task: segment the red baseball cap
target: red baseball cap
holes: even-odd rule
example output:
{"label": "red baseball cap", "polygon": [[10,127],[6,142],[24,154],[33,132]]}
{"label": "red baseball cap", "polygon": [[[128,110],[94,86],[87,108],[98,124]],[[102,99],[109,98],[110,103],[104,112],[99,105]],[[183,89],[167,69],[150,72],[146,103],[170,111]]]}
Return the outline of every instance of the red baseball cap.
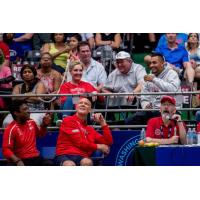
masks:
{"label": "red baseball cap", "polygon": [[161,103],[168,101],[169,102],[174,105],[176,105],[176,101],[174,97],[170,96],[163,96],[161,99]]}

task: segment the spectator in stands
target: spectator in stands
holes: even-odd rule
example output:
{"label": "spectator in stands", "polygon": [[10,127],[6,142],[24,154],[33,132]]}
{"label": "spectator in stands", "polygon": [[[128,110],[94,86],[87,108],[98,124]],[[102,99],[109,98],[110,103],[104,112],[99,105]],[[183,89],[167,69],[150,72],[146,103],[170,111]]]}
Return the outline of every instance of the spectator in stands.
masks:
{"label": "spectator in stands", "polygon": [[[83,65],[78,61],[74,61],[70,63],[69,67],[69,71],[71,75],[72,79],[72,80],[61,85],[61,86],[59,94],[75,94],[92,93],[96,94],[98,92],[96,88],[94,86],[87,82],[80,80],[82,79],[83,71]],[[60,99],[61,104],[61,108],[64,110],[72,110],[74,105],[76,103],[74,99],[76,99],[79,97],[73,98],[70,96],[61,96]],[[92,98],[93,102],[96,101],[97,96],[93,96]],[[71,115],[71,113],[64,113],[64,115]],[[98,97],[100,98],[101,101],[102,99],[102,97]]]}
{"label": "spectator in stands", "polygon": [[195,77],[196,79],[200,79],[200,56],[199,39],[199,34],[197,33],[191,33],[188,35],[187,50],[189,55],[190,61],[190,62],[192,66],[195,71]]}
{"label": "spectator in stands", "polygon": [[[168,66],[165,65],[165,60],[163,56],[161,54],[157,53],[152,53],[151,58],[150,64],[149,66],[151,70],[151,74],[147,75],[144,76],[144,80],[145,82],[142,88],[141,94],[142,93],[143,93],[147,94],[153,92],[180,92],[181,90],[180,83],[181,83],[177,73]],[[156,111],[138,111],[131,117],[127,119],[125,123],[130,125],[135,124],[143,124],[141,125],[147,124],[147,123],[150,118],[160,116],[160,112]],[[142,109],[159,109],[160,107],[160,100],[163,96],[158,94],[159,95],[141,95],[141,103]],[[177,106],[180,108],[182,105],[182,98],[177,95],[176,97],[179,104]]]}
{"label": "spectator in stands", "polygon": [[69,57],[70,48],[66,43],[66,34],[62,33],[52,33],[51,35],[51,39],[52,43],[46,43],[42,48],[41,52],[43,53],[48,52],[52,55],[53,59],[53,61],[55,64],[54,69],[60,72],[61,74],[65,72],[67,64],[67,61]]}
{"label": "spectator in stands", "polygon": [[[13,95],[22,94],[23,94],[26,96],[22,97],[13,97],[13,99],[23,99],[27,101],[27,105],[29,106],[30,111],[44,110],[44,103],[42,102],[40,97],[27,97],[26,95],[36,94],[45,94],[46,92],[45,86],[44,85],[37,77],[37,72],[35,68],[29,65],[25,65],[27,66],[23,66],[20,73],[24,83],[19,84],[14,87],[12,93]],[[42,123],[42,118],[43,118],[45,114],[43,113],[31,113],[31,119],[33,119],[39,127]],[[14,120],[10,114],[4,119],[3,126],[5,127],[11,122]]]}
{"label": "spectator in stands", "polygon": [[[4,61],[4,55],[1,49],[0,50],[0,94],[7,94],[11,93],[12,89],[12,81],[15,79],[12,76],[10,68],[7,66],[3,65]],[[9,101],[8,98],[4,98],[0,97],[0,110],[7,110],[7,106],[9,105]],[[0,116],[0,127],[2,124],[2,120],[3,120],[5,115],[1,113]]]}
{"label": "spectator in stands", "polygon": [[96,33],[95,38],[95,43],[96,47],[108,45],[114,50],[118,50],[120,47],[120,43],[121,45],[122,41],[120,33]]}
{"label": "spectator in stands", "polygon": [[2,65],[5,66],[9,66],[10,60],[10,54],[8,45],[3,41],[3,34],[0,34],[0,49],[3,53],[3,57],[4,59]]}
{"label": "spectator in stands", "polygon": [[96,33],[95,38],[95,44],[97,48],[96,49],[93,53],[93,57],[102,64],[105,68],[107,75],[109,75],[116,67],[114,64],[114,59],[116,55],[116,53],[120,51],[120,46],[122,43],[122,41],[120,33]]}
{"label": "spectator in stands", "polygon": [[[52,70],[53,60],[51,54],[46,52],[47,53],[43,53],[41,56],[40,64],[41,68],[37,70],[37,76],[39,79],[44,85],[48,94],[57,94],[59,91],[61,85],[62,79],[62,77],[60,73],[53,69]],[[55,98],[57,97],[46,97],[45,99],[48,104],[48,108],[55,109],[59,107],[59,101]]]}
{"label": "spectator in stands", "polygon": [[161,115],[162,116],[153,118],[148,121],[146,133],[146,141],[149,142],[156,142],[160,144],[186,144],[186,130],[184,122],[182,122],[181,117],[181,115],[177,114],[176,113],[176,99],[170,96],[163,96],[161,100],[161,105],[160,109]]}
{"label": "spectator in stands", "polygon": [[33,38],[33,50],[41,50],[42,46],[46,43],[50,43],[51,38],[51,34],[49,33],[34,33]]}
{"label": "spectator in stands", "polygon": [[[146,74],[145,68],[142,66],[133,62],[129,53],[122,51],[116,55],[116,62],[117,68],[110,74],[109,75],[106,83],[103,89],[103,93],[137,93],[141,92],[141,88],[144,80],[143,78]],[[109,106],[131,105],[132,105],[136,97],[133,95],[129,95],[127,96],[119,97],[115,97],[109,98]]]}
{"label": "spectator in stands", "polygon": [[[83,64],[83,73],[82,80],[91,84],[96,88],[98,92],[100,92],[106,81],[107,77],[105,69],[103,65],[96,61],[91,57],[91,51],[90,46],[88,42],[80,42],[78,46],[78,55],[80,59],[80,60]],[[71,81],[71,76],[68,72],[67,77],[67,81]]]}
{"label": "spectator in stands", "polygon": [[9,165],[13,165],[22,166],[26,165],[30,166],[47,165],[51,165],[51,162],[41,157],[39,152],[36,146],[36,136],[43,136],[47,133],[46,127],[49,125],[51,118],[49,114],[46,114],[43,119],[41,126],[39,128],[34,121],[30,119],[30,113],[29,108],[27,104],[24,100],[13,100],[10,110],[12,114],[14,121],[11,122],[5,130],[3,137],[2,151],[4,156],[7,160]]}
{"label": "spectator in stands", "polygon": [[[3,52],[0,48],[0,61],[1,59],[0,66],[0,79],[1,80],[8,77],[12,75],[10,68],[7,66],[3,64],[6,63],[2,61],[5,59],[3,58],[4,56]],[[7,82],[7,84],[5,80],[3,84],[0,80],[0,90],[1,91],[5,89],[10,89],[12,88],[12,84],[11,82]],[[2,100],[4,99],[0,97],[0,109],[2,110],[6,108],[6,105],[4,100]]]}
{"label": "spectator in stands", "polygon": [[37,76],[40,80],[45,86],[47,93],[57,93],[59,89],[61,84],[62,78],[60,73],[53,69],[52,68],[53,63],[53,59],[51,55],[52,54],[45,52],[47,53],[43,53],[41,56],[40,64],[41,68],[37,70]]}
{"label": "spectator in stands", "polygon": [[20,43],[16,42],[12,39],[14,39],[14,33],[4,33],[3,36],[3,41],[8,45],[10,54],[11,67],[12,67],[12,63],[15,62],[21,62],[24,58],[24,53],[21,47]]}
{"label": "spectator in stands", "polygon": [[14,33],[14,36],[13,41],[19,44],[22,52],[23,57],[24,55],[24,59],[25,59],[28,52],[29,50],[30,52],[33,48],[32,47],[32,41],[33,33]]}
{"label": "spectator in stands", "polygon": [[93,49],[95,44],[94,39],[94,34],[92,33],[80,33],[81,37],[82,37],[82,41],[84,41],[88,42],[91,50]]}
{"label": "spectator in stands", "polygon": [[80,34],[76,33],[72,35],[69,39],[69,45],[71,49],[70,54],[70,61],[77,60],[79,60],[78,53],[78,48],[77,50],[78,44],[78,43],[82,41],[82,38]]}
{"label": "spectator in stands", "polygon": [[[165,57],[166,61],[167,62],[168,62],[171,68],[176,71],[179,75],[179,76],[183,76],[187,79],[188,83],[192,84],[194,80],[195,72],[190,63],[189,60],[188,52],[186,50],[184,46],[179,45],[176,43],[177,35],[176,33],[168,33],[166,34],[167,40],[167,45],[163,45],[159,47],[156,48],[155,51],[162,54]],[[146,58],[145,56],[145,61],[148,63],[150,60],[148,56]]]}
{"label": "spectator in stands", "polygon": [[191,83],[194,81],[194,77],[195,73],[188,58],[188,54],[185,48],[186,47],[181,46],[176,43],[177,36],[176,33],[168,33],[166,34],[167,40],[167,45],[164,45],[158,48],[156,48],[156,52],[160,52],[165,58],[166,60],[175,71],[180,71],[184,66],[186,78],[190,84]]}
{"label": "spectator in stands", "polygon": [[93,161],[90,157],[92,153],[97,150],[101,151],[105,154],[109,154],[109,146],[113,143],[111,132],[102,114],[100,113],[93,114],[93,120],[98,123],[99,123],[103,130],[103,135],[97,132],[90,126],[88,126],[86,122],[87,116],[91,111],[91,102],[86,98],[81,98],[78,102],[76,108],[76,114],[65,118],[64,119],[61,125],[57,142],[56,149],[56,156],[55,161],[56,165],[69,166],[81,165],[82,166],[89,166],[93,165]]}
{"label": "spectator in stands", "polygon": [[[185,33],[177,33],[176,42],[177,44],[185,47],[185,43],[186,44],[188,39],[188,35]],[[164,45],[167,45],[167,35],[165,34],[163,34],[160,38],[157,45],[157,48]]]}

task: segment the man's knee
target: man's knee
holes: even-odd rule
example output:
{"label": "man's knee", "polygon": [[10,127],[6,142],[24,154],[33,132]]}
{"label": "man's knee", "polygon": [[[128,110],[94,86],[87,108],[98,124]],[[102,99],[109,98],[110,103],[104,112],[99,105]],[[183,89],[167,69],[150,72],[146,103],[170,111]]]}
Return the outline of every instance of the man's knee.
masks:
{"label": "man's knee", "polygon": [[67,160],[63,162],[62,165],[63,166],[76,166],[76,165],[73,161]]}
{"label": "man's knee", "polygon": [[87,158],[83,158],[80,162],[80,165],[83,166],[93,166],[93,161],[91,159]]}

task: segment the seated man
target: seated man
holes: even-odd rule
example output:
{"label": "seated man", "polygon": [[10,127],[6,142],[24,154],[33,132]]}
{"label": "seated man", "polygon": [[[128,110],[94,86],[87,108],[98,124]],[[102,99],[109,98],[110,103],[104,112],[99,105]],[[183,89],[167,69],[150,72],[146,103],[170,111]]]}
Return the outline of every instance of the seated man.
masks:
{"label": "seated man", "polygon": [[161,115],[162,116],[153,118],[148,121],[146,133],[146,141],[149,142],[157,142],[160,144],[176,144],[180,143],[182,144],[186,144],[186,131],[185,124],[182,122],[181,117],[179,114],[175,114],[176,112],[176,101],[173,97],[169,96],[163,96],[161,100],[161,105],[160,109]]}
{"label": "seated man", "polygon": [[56,156],[55,161],[56,165],[69,166],[74,166],[78,165],[85,166],[89,166],[94,165],[90,157],[92,153],[96,150],[100,150],[105,154],[109,154],[109,147],[113,142],[111,133],[109,128],[106,122],[101,113],[97,113],[93,115],[93,120],[101,125],[103,131],[103,135],[102,135],[95,131],[92,127],[87,125],[86,122],[87,116],[91,110],[91,102],[86,98],[81,98],[76,106],[76,114],[65,118],[64,119],[61,125],[57,142],[56,149]]}
{"label": "seated man", "polygon": [[[158,46],[155,50],[156,52],[161,54],[165,57],[166,61],[170,67],[178,73],[181,78],[182,78],[183,74],[183,71],[185,71],[184,76],[188,82],[189,83],[193,83],[195,74],[194,70],[192,67],[191,63],[189,62],[189,58],[188,53],[185,48],[185,47],[178,44],[177,43],[177,34],[175,33],[167,33],[166,36],[167,40],[167,44],[161,45],[163,46]],[[148,64],[150,60],[150,57],[146,55],[145,60]]]}
{"label": "seated man", "polygon": [[13,165],[22,166],[26,165],[30,166],[47,165],[51,165],[51,161],[46,160],[41,157],[38,150],[36,146],[36,136],[42,136],[46,134],[46,128],[49,124],[51,120],[49,113],[44,116],[42,124],[39,129],[34,120],[30,119],[30,112],[27,103],[23,100],[13,100],[10,110],[12,114],[14,120],[9,124],[5,130],[3,137],[3,142],[2,149],[4,157],[8,160],[8,164]]}
{"label": "seated man", "polygon": [[[152,109],[159,109],[160,107],[160,101],[162,97],[163,96],[159,94],[157,95],[151,95],[148,93],[155,92],[179,92],[181,91],[180,84],[180,80],[177,73],[168,66],[165,66],[165,64],[164,59],[162,55],[157,53],[153,53],[155,54],[151,54],[150,64],[149,66],[151,70],[150,74],[144,76],[144,80],[145,82],[142,88],[141,103],[142,109],[151,109],[147,112],[148,111],[140,111],[136,112],[133,116],[129,117],[125,122],[127,125],[138,124],[147,124],[147,123],[150,118],[160,116],[160,112]],[[177,102],[177,106],[178,108],[182,107],[182,96],[180,95],[176,95]]]}
{"label": "seated man", "polygon": [[[83,71],[82,80],[91,84],[96,88],[98,92],[101,92],[101,90],[103,87],[106,81],[107,77],[106,72],[104,66],[100,63],[96,61],[92,58],[92,51],[90,48],[90,44],[87,42],[79,42],[77,49],[78,51],[78,56],[80,60],[80,61],[83,65]],[[72,79],[71,75],[68,71],[67,77],[67,81],[71,81]]]}
{"label": "seated man", "polygon": [[[109,75],[106,83],[103,89],[101,90],[105,93],[136,93],[141,92],[142,84],[144,79],[143,78],[146,74],[145,68],[142,66],[133,62],[131,58],[129,53],[122,51],[116,55],[116,62],[117,68],[110,74]],[[113,98],[109,98],[109,106],[131,105],[132,105],[135,99],[135,95],[129,95],[127,96],[118,96]]]}

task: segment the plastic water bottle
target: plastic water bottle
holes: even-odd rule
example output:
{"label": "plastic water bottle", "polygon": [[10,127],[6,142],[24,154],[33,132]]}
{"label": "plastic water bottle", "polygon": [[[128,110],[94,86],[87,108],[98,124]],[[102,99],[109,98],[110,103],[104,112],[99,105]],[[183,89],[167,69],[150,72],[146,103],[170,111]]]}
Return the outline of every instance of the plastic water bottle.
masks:
{"label": "plastic water bottle", "polygon": [[200,123],[198,123],[196,131],[197,135],[197,144],[200,144]]}
{"label": "plastic water bottle", "polygon": [[140,140],[144,140],[145,142],[146,134],[145,128],[142,128],[141,132],[140,133]]}
{"label": "plastic water bottle", "polygon": [[193,143],[193,132],[191,128],[189,128],[187,134],[187,143],[188,145],[192,145]]}
{"label": "plastic water bottle", "polygon": [[194,127],[192,131],[193,133],[193,144],[197,144],[197,136],[196,129]]}

